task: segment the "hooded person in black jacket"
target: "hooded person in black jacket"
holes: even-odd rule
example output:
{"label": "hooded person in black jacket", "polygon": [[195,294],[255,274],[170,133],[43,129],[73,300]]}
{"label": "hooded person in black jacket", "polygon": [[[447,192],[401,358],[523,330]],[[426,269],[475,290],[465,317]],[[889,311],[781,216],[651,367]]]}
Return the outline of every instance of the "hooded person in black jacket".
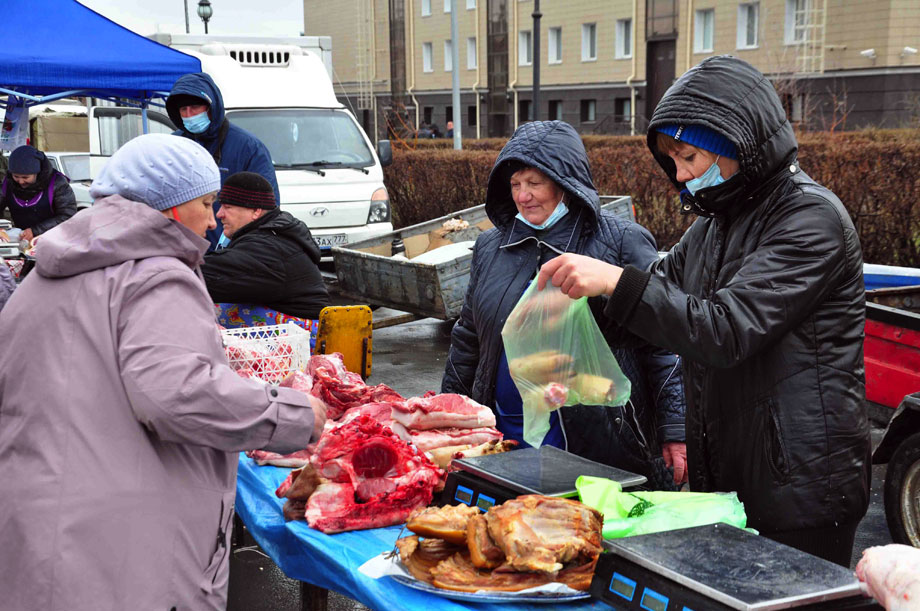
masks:
{"label": "hooded person in black jacket", "polygon": [[862,346],[865,313],[861,247],[854,225],[839,199],[800,170],[794,133],[771,82],[746,62],[727,55],[707,59],[680,77],[659,102],[649,126],[647,146],[681,194],[682,211],[701,215],[665,258],[649,270],[570,256],[557,258],[541,268],[540,283],[551,281],[570,296],[611,294],[606,313],[622,330],[681,354],[688,408],[687,440],[691,488],[696,491],[737,491],[745,506],[749,525],[770,538],[849,567],[856,527],[869,505],[870,441],[866,408]]}
{"label": "hooded person in black jacket", "polygon": [[[632,264],[646,268],[659,258],[652,234],[639,225],[601,210],[582,140],[572,126],[560,121],[529,122],[519,127],[502,150],[489,177],[485,210],[495,227],[477,238],[471,266],[471,279],[461,314],[453,330],[441,391],[464,394],[496,411],[497,427],[508,437],[522,441],[522,400],[509,374],[501,333],[505,321],[543,262],[567,252],[580,253],[620,265]],[[643,342],[633,348],[613,351],[632,386],[630,401],[623,407],[567,406],[552,413],[550,430],[543,442],[587,458],[646,476],[654,489],[672,489],[685,480],[684,399],[676,356]],[[594,299],[589,302],[603,331],[605,321],[602,312],[605,299]]]}
{"label": "hooded person in black jacket", "polygon": [[292,316],[307,319],[317,319],[321,310],[331,303],[318,266],[321,257],[320,250],[305,223],[276,207],[272,185],[260,175],[252,172],[238,172],[225,181],[218,195],[220,205],[217,215],[223,222],[223,231],[230,239],[228,247],[206,254],[202,270],[209,294],[215,302],[223,302],[264,306]]}
{"label": "hooded person in black jacket", "polygon": [[23,230],[20,239],[30,240],[56,226],[76,214],[77,210],[76,199],[67,177],[54,169],[44,153],[27,144],[15,149],[10,156],[8,173],[0,185],[0,215],[5,208],[9,210],[14,226]]}

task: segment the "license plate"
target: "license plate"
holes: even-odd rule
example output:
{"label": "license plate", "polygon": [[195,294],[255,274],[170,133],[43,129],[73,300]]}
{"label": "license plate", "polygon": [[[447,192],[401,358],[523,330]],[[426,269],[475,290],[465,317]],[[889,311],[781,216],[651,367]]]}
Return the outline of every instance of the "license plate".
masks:
{"label": "license plate", "polygon": [[327,249],[333,246],[340,246],[346,244],[346,234],[327,234],[325,235],[315,235],[313,236],[318,245],[323,249]]}

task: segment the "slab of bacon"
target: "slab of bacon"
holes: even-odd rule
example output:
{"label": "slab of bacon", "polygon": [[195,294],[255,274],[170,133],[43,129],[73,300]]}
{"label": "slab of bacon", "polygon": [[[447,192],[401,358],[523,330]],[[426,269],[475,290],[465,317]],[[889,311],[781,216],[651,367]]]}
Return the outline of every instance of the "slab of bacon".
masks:
{"label": "slab of bacon", "polygon": [[408,429],[427,430],[438,428],[466,428],[495,427],[496,421],[493,412],[488,408],[463,395],[447,393],[411,398],[401,403],[394,403],[392,418]]}

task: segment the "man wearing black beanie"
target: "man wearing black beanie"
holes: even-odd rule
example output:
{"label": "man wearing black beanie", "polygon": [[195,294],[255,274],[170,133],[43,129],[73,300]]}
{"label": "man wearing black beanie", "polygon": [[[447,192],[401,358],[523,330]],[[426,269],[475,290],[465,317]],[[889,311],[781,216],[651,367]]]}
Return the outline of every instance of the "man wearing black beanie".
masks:
{"label": "man wearing black beanie", "polygon": [[320,250],[306,224],[276,206],[272,185],[261,175],[251,172],[239,172],[227,178],[219,192],[217,218],[223,222],[223,232],[230,240],[228,247],[206,254],[202,270],[209,294],[215,302],[264,306],[292,316],[308,319],[317,319],[322,308],[330,305],[328,293],[319,270]]}
{"label": "man wearing black beanie", "polygon": [[21,239],[30,240],[68,219],[77,213],[76,199],[66,176],[54,169],[44,153],[27,144],[15,149],[10,155],[7,175],[0,184],[0,214],[8,208],[14,225],[22,230]]}

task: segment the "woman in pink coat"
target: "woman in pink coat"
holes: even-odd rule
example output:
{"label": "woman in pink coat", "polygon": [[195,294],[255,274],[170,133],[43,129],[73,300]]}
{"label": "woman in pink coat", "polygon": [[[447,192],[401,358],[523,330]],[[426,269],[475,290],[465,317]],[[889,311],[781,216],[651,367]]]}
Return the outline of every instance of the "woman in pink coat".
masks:
{"label": "woman in pink coat", "polygon": [[45,234],[37,247],[37,266],[11,297],[0,318],[0,336],[5,339],[0,367],[0,607],[12,610],[193,610],[225,608],[230,538],[239,450],[258,448],[287,453],[302,448],[321,433],[326,406],[302,393],[241,378],[229,368],[216,325],[214,310],[198,270],[208,243],[202,236],[213,224],[212,202],[220,185],[219,170],[205,149],[190,140],[166,135],[144,135],[129,142],[112,157],[91,187],[95,205]]}

